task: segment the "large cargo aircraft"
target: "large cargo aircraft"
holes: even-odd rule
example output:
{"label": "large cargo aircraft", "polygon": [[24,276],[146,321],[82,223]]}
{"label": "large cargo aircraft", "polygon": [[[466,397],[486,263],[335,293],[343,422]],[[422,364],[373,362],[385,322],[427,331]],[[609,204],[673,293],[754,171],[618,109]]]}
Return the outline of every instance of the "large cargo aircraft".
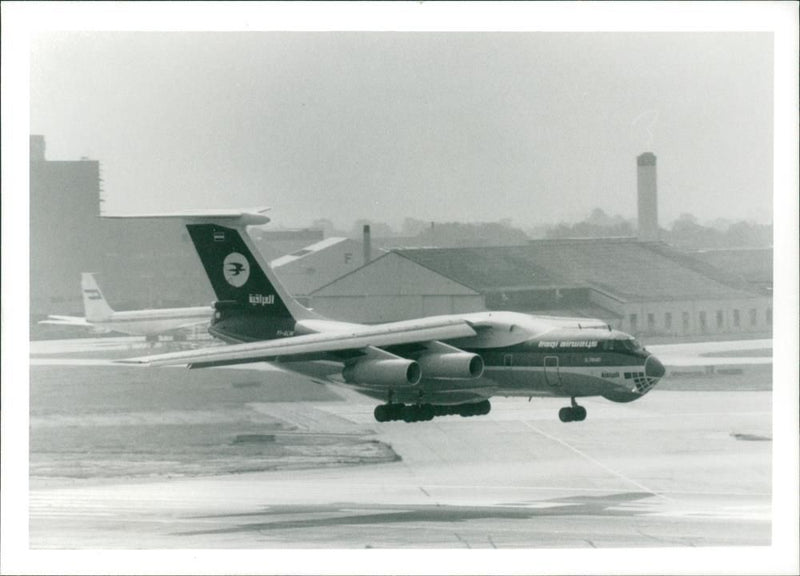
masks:
{"label": "large cargo aircraft", "polygon": [[92,273],[81,273],[82,294],[85,317],[53,315],[38,323],[45,324],[86,327],[102,331],[113,331],[131,335],[144,336],[149,340],[156,340],[159,335],[166,334],[181,336],[187,331],[200,325],[209,323],[214,312],[211,306],[151,309],[128,311],[114,311],[104,297]]}
{"label": "large cargo aircraft", "polygon": [[536,316],[520,313],[495,311],[447,315],[373,325],[354,324],[327,319],[302,306],[289,295],[260,255],[246,231],[246,226],[270,221],[262,212],[229,212],[139,216],[143,217],[182,217],[217,297],[209,332],[230,345],[129,359],[122,362],[155,366],[178,365],[200,368],[268,361],[315,379],[345,385],[382,402],[374,410],[376,421],[425,421],[441,415],[473,416],[489,413],[491,396],[562,397],[572,400],[558,412],[562,422],[583,421],[587,411],[575,401],[580,397],[601,396],[616,403],[638,400],[653,388],[666,371],[660,361],[630,336],[596,320]]}

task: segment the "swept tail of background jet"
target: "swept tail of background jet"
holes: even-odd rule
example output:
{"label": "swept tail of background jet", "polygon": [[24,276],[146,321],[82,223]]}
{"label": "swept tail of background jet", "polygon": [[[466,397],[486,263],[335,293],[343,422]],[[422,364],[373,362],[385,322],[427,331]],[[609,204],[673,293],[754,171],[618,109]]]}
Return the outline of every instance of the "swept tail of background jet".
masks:
{"label": "swept tail of background jet", "polygon": [[85,272],[81,274],[81,286],[85,317],[87,321],[91,323],[108,321],[114,313],[114,311],[107,302],[100,289],[93,274]]}

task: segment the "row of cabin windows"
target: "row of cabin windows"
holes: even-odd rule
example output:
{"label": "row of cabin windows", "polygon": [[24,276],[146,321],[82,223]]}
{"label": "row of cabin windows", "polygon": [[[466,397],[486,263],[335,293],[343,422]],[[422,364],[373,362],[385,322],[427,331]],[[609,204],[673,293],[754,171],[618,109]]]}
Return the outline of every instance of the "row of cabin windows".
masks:
{"label": "row of cabin windows", "polygon": [[[684,310],[681,315],[682,332],[688,332],[690,328],[690,313]],[[699,311],[698,324],[701,331],[706,331],[708,328],[707,315],[706,311]],[[723,310],[717,310],[715,314],[715,325],[718,330],[724,328],[724,319],[725,315]],[[673,330],[673,318],[671,312],[665,312],[663,326],[665,330]],[[757,308],[750,308],[748,314],[749,326],[756,326],[758,318]],[[740,309],[733,309],[733,327],[738,328],[742,327],[742,321]],[[656,318],[655,313],[647,313],[647,328],[650,332],[656,329]],[[634,313],[629,316],[630,329],[635,332],[638,328],[638,315]],[[772,307],[766,308],[766,321],[767,325],[772,325]]]}

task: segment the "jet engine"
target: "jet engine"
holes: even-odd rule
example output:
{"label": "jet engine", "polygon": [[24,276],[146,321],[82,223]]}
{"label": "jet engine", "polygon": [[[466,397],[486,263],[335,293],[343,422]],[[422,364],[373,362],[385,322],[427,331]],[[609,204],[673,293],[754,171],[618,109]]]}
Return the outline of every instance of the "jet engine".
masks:
{"label": "jet engine", "polygon": [[420,366],[416,361],[400,358],[395,359],[384,359],[362,360],[346,366],[342,373],[344,380],[349,383],[360,384],[367,384],[389,386],[413,386],[420,382],[421,376]]}
{"label": "jet engine", "polygon": [[452,351],[454,352],[424,354],[417,359],[423,375],[427,378],[466,379],[478,378],[482,375],[484,368],[484,363],[481,357],[477,354],[461,351]]}

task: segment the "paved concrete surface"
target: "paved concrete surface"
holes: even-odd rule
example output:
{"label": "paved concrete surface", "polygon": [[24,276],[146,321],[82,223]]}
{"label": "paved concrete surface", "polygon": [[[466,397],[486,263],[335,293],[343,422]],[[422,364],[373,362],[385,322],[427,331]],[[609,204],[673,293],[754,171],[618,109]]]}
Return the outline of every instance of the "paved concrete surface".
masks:
{"label": "paved concrete surface", "polygon": [[770,543],[771,427],[770,392],[659,392],[633,404],[617,405],[601,400],[585,402],[590,417],[583,423],[563,424],[555,417],[560,401],[496,399],[491,415],[473,418],[445,417],[426,423],[374,423],[371,403],[351,393],[350,402],[252,403],[251,409],[306,433],[343,432],[349,424],[389,445],[403,459],[397,462],[364,466],[147,480],[119,478],[33,481],[30,497],[31,545],[36,548],[409,547],[589,547],[763,545]]}
{"label": "paved concrete surface", "polygon": [[[493,410],[487,417],[443,417],[427,423],[376,423],[372,417],[373,402],[347,390],[332,388],[341,401],[247,401],[247,410],[300,434],[357,434],[388,446],[401,457],[399,461],[368,465],[199,476],[30,478],[30,547],[35,550],[74,549],[363,549],[367,548],[418,549],[671,549],[768,546],[771,542],[772,392],[768,390],[682,391],[656,390],[638,402],[617,405],[601,399],[584,400],[589,415],[586,422],[563,424],[556,418],[561,399],[493,399]],[[54,365],[52,343],[48,350],[32,357],[33,365]],[[70,353],[89,350],[73,343]],[[66,366],[74,365],[75,358],[64,358]],[[97,369],[89,362],[80,369]]]}

